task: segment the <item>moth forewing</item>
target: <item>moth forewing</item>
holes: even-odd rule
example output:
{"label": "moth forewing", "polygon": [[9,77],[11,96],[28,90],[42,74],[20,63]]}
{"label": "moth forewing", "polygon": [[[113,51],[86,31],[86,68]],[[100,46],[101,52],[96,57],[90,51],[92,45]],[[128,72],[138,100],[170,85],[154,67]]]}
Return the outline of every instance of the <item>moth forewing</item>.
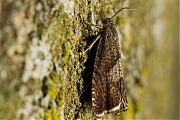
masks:
{"label": "moth forewing", "polygon": [[96,41],[99,40],[98,47],[96,53],[93,71],[92,80],[92,90],[91,94],[92,102],[92,109],[94,114],[98,117],[103,117],[105,113],[115,113],[118,115],[122,112],[127,111],[128,107],[128,103],[126,93],[123,76],[122,64],[120,48],[117,31],[115,28],[112,18],[118,13],[122,10],[127,9],[131,9],[127,7],[125,7],[118,11],[114,16],[110,18],[106,18],[105,14],[102,12],[100,12],[100,16],[102,20],[103,26],[102,30],[92,42],[92,43],[89,48],[91,48]]}

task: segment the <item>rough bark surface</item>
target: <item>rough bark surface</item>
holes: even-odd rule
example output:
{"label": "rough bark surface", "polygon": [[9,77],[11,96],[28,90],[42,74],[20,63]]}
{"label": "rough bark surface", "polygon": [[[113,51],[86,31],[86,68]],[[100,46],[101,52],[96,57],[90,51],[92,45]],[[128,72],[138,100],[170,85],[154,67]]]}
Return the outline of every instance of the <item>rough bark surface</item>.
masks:
{"label": "rough bark surface", "polygon": [[[87,101],[84,99],[80,101],[80,95],[85,87],[83,78],[82,78],[85,67],[84,66],[87,59],[87,54],[82,54],[90,36],[97,34],[99,28],[95,28],[92,24],[101,24],[98,14],[100,10],[104,11],[108,17],[110,17],[121,8],[125,6],[136,8],[144,6],[142,11],[137,14],[143,16],[143,18],[148,18],[150,10],[148,6],[153,6],[153,2],[151,0],[144,2],[141,0],[130,1],[130,0],[111,1],[107,0],[103,1],[93,0],[86,1],[86,0],[34,0],[3,0],[5,1],[0,0],[0,88],[0,119],[54,119],[62,120],[65,119],[95,119],[95,117],[92,113],[91,102]],[[140,18],[136,13],[133,18],[128,16],[135,14],[131,11],[122,15],[118,15],[113,21],[117,24],[117,29],[122,41],[122,52],[126,57],[123,58],[123,62],[125,78],[125,83],[127,86],[127,91],[129,107],[129,111],[121,116],[123,119],[132,119],[136,118],[136,114],[139,110],[138,99],[143,90],[143,88],[139,86],[144,85],[143,80],[146,80],[147,76],[144,62],[146,57],[152,52],[151,46],[154,45],[153,41],[140,41],[142,36],[136,37],[133,30],[138,28],[134,22],[136,18]],[[152,34],[148,30],[144,33],[153,39]],[[107,115],[103,119],[111,119],[116,117]],[[143,22],[139,19],[138,26]],[[132,36],[137,38],[133,40]]]}

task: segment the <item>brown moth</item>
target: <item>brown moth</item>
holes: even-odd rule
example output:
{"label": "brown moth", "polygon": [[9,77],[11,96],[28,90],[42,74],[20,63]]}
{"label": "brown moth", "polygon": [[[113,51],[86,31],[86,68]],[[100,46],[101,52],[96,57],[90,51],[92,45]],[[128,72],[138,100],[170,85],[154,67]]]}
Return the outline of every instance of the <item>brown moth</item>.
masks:
{"label": "brown moth", "polygon": [[129,110],[128,109],[128,103],[126,93],[123,76],[122,63],[120,47],[119,43],[117,30],[115,28],[114,23],[112,19],[115,16],[121,11],[125,9],[130,10],[134,10],[127,7],[123,7],[125,8],[120,9],[115,15],[110,18],[106,18],[105,14],[102,12],[100,12],[100,17],[102,21],[103,25],[103,27],[101,31],[92,42],[89,47],[85,51],[89,50],[93,46],[95,42],[99,40],[98,47],[96,53],[94,66],[93,70],[92,81],[92,91],[91,95],[92,101],[92,109],[94,114],[98,117],[103,117],[105,113],[115,113],[119,116],[121,112]]}

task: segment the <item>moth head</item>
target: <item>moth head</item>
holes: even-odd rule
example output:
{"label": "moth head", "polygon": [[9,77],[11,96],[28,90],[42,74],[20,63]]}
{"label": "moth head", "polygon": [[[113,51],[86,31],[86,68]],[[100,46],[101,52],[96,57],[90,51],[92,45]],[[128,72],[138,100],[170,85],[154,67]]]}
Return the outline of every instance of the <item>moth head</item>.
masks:
{"label": "moth head", "polygon": [[101,19],[104,26],[106,26],[113,25],[114,24],[111,18],[106,18],[106,16],[103,11],[100,11],[99,15]]}
{"label": "moth head", "polygon": [[[123,8],[118,11],[110,18],[106,18],[106,16],[103,11],[100,11],[99,15],[101,19],[104,26],[114,25],[112,18],[114,18],[117,14],[124,10],[135,10],[137,9],[132,9],[128,7],[125,7]],[[120,13],[122,14],[124,12]]]}
{"label": "moth head", "polygon": [[114,26],[114,23],[112,19],[110,18],[105,18],[107,19],[103,19],[102,22],[105,28],[107,25],[107,27],[110,26]]}

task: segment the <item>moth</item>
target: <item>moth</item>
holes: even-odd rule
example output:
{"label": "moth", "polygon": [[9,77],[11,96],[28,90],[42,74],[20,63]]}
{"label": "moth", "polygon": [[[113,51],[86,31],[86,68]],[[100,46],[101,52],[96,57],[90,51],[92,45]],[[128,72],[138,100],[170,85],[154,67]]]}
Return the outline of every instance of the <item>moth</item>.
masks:
{"label": "moth", "polygon": [[99,117],[103,117],[105,113],[115,113],[116,115],[120,115],[120,113],[128,110],[128,103],[126,93],[123,76],[122,63],[120,47],[119,43],[117,30],[115,28],[114,23],[112,19],[115,16],[121,11],[125,9],[133,10],[127,7],[123,7],[125,8],[120,9],[117,13],[110,18],[106,18],[105,14],[102,12],[100,12],[100,17],[102,21],[103,26],[100,32],[85,51],[86,52],[98,41],[99,41],[98,46],[96,53],[93,71],[92,80],[92,90],[91,94],[92,102],[92,109],[95,116]]}

